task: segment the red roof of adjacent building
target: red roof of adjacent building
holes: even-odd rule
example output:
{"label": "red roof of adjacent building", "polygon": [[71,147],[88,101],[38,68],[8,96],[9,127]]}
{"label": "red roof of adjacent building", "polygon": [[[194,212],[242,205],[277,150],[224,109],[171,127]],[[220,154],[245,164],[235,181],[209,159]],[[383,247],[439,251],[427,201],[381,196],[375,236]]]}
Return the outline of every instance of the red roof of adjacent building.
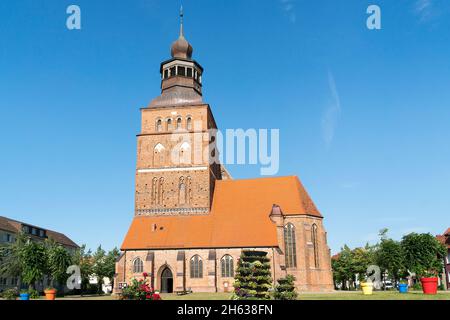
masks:
{"label": "red roof of adjacent building", "polygon": [[[22,231],[22,226],[27,225],[25,226],[35,227],[39,229],[45,230],[48,238],[53,239],[57,243],[61,244],[65,246],[77,248],[79,246],[65,235],[61,233],[43,228],[19,221],[14,220],[9,218],[0,216],[0,230],[2,230],[16,234]],[[35,238],[39,238],[32,235],[27,235]]]}
{"label": "red roof of adjacent building", "polygon": [[278,247],[276,227],[269,217],[273,204],[279,205],[284,215],[309,215],[321,218],[322,217],[298,178],[294,176],[288,177],[266,178],[242,180],[221,180],[216,182],[212,207],[209,215],[173,216],[138,216],[134,218],[121,248],[122,250],[143,249],[208,248],[257,247]]}
{"label": "red roof of adjacent building", "polygon": [[448,228],[444,233],[443,235],[437,235],[436,238],[437,240],[446,246],[450,249],[450,228]]}

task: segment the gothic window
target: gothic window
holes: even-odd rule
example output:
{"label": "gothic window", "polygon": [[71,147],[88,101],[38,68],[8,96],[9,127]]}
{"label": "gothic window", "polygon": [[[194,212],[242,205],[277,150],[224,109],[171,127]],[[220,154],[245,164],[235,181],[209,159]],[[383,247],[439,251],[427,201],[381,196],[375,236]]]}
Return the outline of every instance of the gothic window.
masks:
{"label": "gothic window", "polygon": [[234,277],[234,273],[233,258],[229,255],[225,255],[221,260],[221,276],[224,277]]}
{"label": "gothic window", "polygon": [[157,132],[161,132],[162,130],[162,120],[160,119],[159,118],[156,122],[156,130]]}
{"label": "gothic window", "polygon": [[196,255],[192,257],[190,261],[190,277],[193,278],[202,278],[203,276],[203,263],[201,258],[197,255]]}
{"label": "gothic window", "polygon": [[319,259],[318,248],[317,233],[317,229],[318,229],[316,224],[314,224],[312,225],[311,234],[311,240],[313,245],[314,261],[315,268],[319,268]]}
{"label": "gothic window", "polygon": [[180,146],[179,155],[179,160],[180,164],[191,164],[191,148],[189,143],[185,142]]}
{"label": "gothic window", "polygon": [[133,273],[143,273],[143,262],[140,258],[136,258],[133,262]]}
{"label": "gothic window", "polygon": [[154,147],[153,158],[153,165],[156,166],[160,166],[164,165],[165,159],[165,150],[164,146],[160,143],[159,143]]}
{"label": "gothic window", "polygon": [[179,204],[182,205],[186,204],[186,186],[184,177],[181,177],[179,183]]}
{"label": "gothic window", "polygon": [[295,227],[290,223],[284,227],[285,254],[286,264],[287,269],[288,268],[294,268],[297,266],[296,251],[296,246]]}
{"label": "gothic window", "polygon": [[167,122],[166,130],[168,131],[172,130],[172,119],[167,119],[167,120],[166,124]]}
{"label": "gothic window", "polygon": [[188,130],[192,130],[192,119],[191,117],[187,117],[186,122],[186,129]]}
{"label": "gothic window", "polygon": [[178,130],[182,129],[182,120],[181,118],[177,118],[176,129]]}

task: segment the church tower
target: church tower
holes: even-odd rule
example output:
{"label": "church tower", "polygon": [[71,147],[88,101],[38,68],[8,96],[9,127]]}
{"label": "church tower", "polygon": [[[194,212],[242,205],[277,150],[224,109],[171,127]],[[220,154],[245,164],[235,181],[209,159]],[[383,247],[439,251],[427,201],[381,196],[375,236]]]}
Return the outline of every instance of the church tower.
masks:
{"label": "church tower", "polygon": [[183,11],[180,15],[180,31],[179,38],[171,45],[171,59],[162,62],[160,67],[161,79],[161,95],[152,100],[148,107],[141,109],[141,132],[137,137],[138,142],[136,180],[135,216],[191,215],[208,214],[210,210],[216,180],[222,180],[221,165],[213,160],[219,157],[215,148],[215,131],[217,127],[209,105],[203,102],[202,93],[202,81],[203,69],[199,63],[192,59],[193,47],[184,37],[183,22]]}

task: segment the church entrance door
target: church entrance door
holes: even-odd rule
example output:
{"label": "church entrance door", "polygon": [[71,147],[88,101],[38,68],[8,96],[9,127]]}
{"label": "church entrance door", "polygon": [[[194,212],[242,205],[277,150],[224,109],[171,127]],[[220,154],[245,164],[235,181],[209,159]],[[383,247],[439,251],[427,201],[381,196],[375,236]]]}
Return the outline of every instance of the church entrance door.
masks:
{"label": "church entrance door", "polygon": [[173,291],[173,277],[172,273],[170,269],[166,267],[161,274],[161,292],[164,293],[172,293]]}

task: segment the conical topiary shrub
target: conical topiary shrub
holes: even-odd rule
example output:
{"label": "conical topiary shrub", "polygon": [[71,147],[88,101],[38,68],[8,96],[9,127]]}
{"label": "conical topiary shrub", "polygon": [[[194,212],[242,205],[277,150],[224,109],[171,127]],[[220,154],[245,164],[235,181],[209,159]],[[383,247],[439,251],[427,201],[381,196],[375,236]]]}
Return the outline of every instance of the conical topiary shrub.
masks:
{"label": "conical topiary shrub", "polygon": [[298,295],[296,291],[295,284],[294,285],[295,277],[292,275],[288,275],[284,278],[282,278],[278,280],[278,284],[275,288],[274,297],[277,300],[296,300]]}
{"label": "conical topiary shrub", "polygon": [[236,300],[261,299],[270,299],[270,295],[269,291],[272,287],[272,283],[270,265],[270,260],[267,256],[267,252],[259,251],[243,251],[238,262],[235,278],[234,286],[235,290],[233,297]]}

